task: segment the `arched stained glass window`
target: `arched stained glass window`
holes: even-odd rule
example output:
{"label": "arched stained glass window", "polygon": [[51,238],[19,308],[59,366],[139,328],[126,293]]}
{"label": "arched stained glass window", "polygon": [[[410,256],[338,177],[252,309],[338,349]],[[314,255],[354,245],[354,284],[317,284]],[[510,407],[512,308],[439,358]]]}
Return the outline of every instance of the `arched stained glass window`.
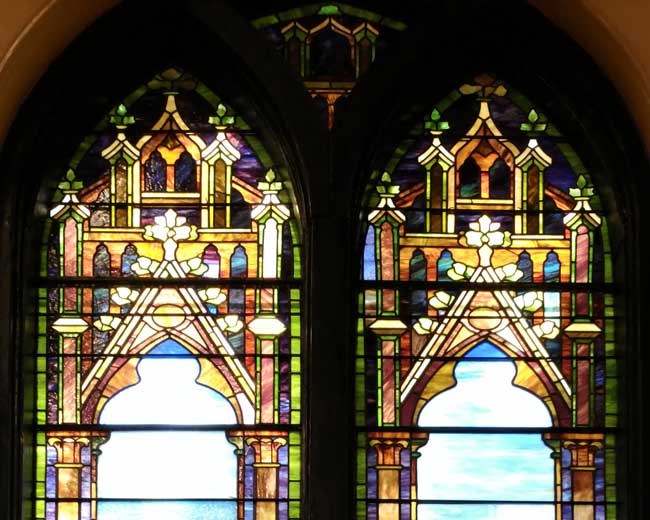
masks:
{"label": "arched stained glass window", "polygon": [[[378,520],[518,518],[612,520],[616,515],[614,431],[617,423],[616,366],[609,238],[597,191],[568,140],[523,95],[487,74],[463,85],[437,104],[421,126],[416,127],[379,174],[371,182],[364,215],[366,226],[359,300],[356,383],[357,467],[357,517]],[[416,193],[425,193],[425,204],[417,204]],[[422,219],[421,228],[408,224]]]}
{"label": "arched stained glass window", "polygon": [[51,204],[43,248],[40,329],[36,367],[36,477],[33,518],[43,520],[113,520],[129,518],[187,519],[212,518],[259,520],[298,518],[301,486],[301,276],[299,230],[289,181],[276,175],[256,134],[235,112],[197,79],[177,69],[168,69],[126,98],[78,148]]}

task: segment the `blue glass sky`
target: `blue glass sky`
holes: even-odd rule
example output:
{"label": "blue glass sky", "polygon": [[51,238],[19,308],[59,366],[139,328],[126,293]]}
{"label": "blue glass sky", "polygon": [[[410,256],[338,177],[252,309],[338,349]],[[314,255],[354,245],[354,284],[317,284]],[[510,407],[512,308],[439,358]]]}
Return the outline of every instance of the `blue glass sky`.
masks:
{"label": "blue glass sky", "polygon": [[[223,432],[129,431],[112,433],[110,440],[103,445],[98,463],[98,492],[100,498],[231,498],[236,496],[236,464],[235,447],[228,442]],[[161,354],[188,356],[188,351],[174,341],[168,340],[160,345],[138,364],[139,383],[120,392],[106,404],[99,421],[107,425],[155,424],[235,424],[236,418],[232,406],[222,395],[196,382],[200,368],[198,361],[192,358],[154,357]]]}
{"label": "blue glass sky", "polygon": [[[431,433],[427,444],[420,450],[421,456],[418,460],[418,498],[427,500],[550,501],[554,500],[554,465],[550,455],[551,451],[543,442],[540,434],[516,433],[512,434],[468,433],[451,434]],[[462,426],[469,427],[546,427],[551,426],[551,417],[544,403],[531,393],[512,385],[516,372],[515,365],[500,350],[485,341],[470,351],[456,367],[455,374],[457,385],[434,398],[424,408],[419,419],[419,426],[442,427]],[[502,505],[498,504],[448,505],[429,504],[419,506],[420,517],[429,520],[481,520],[486,519],[513,520],[523,518],[530,520],[554,519],[553,505]]]}

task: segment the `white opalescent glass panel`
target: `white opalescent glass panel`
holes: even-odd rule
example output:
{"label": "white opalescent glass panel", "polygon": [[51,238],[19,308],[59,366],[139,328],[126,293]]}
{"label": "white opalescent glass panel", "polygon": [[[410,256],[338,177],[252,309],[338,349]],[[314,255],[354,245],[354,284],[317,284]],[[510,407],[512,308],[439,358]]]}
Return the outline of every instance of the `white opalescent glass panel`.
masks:
{"label": "white opalescent glass panel", "polygon": [[[98,460],[98,493],[100,498],[231,498],[236,497],[237,466],[234,446],[227,441],[224,431],[172,431],[113,431],[109,440],[101,448],[101,454]],[[179,357],[155,357],[161,354],[172,356],[187,356],[188,352],[175,342],[168,340],[155,349],[137,365],[140,382],[115,395],[106,405],[100,417],[101,424],[126,425],[136,424],[161,425],[177,424],[186,425],[235,424],[236,418],[232,405],[220,394],[196,382],[201,367],[196,359]]]}

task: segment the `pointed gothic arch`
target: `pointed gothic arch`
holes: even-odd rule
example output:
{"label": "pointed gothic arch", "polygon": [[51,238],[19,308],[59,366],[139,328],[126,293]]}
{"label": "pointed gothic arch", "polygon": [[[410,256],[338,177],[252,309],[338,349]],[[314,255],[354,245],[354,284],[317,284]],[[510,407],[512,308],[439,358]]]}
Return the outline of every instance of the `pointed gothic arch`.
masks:
{"label": "pointed gothic arch", "polygon": [[[478,342],[491,341],[517,368],[513,384],[537,396],[551,413],[552,425],[533,434],[555,446],[555,484],[547,491],[555,496],[555,519],[578,515],[596,519],[605,496],[607,466],[613,468],[614,453],[606,448],[606,438],[611,443],[615,436],[604,427],[607,415],[616,415],[616,405],[598,399],[601,394],[615,395],[616,386],[607,386],[606,360],[615,358],[614,345],[605,338],[614,334],[614,323],[607,319],[607,305],[613,305],[612,280],[591,270],[592,262],[610,266],[609,237],[598,194],[569,142],[526,98],[493,76],[482,73],[439,102],[396,150],[384,169],[374,173],[362,218],[374,229],[374,259],[378,276],[361,283],[357,348],[357,422],[359,434],[359,460],[365,476],[358,479],[364,491],[358,497],[369,517],[385,520],[415,519],[420,507],[436,508],[417,495],[418,472],[436,472],[436,467],[417,467],[418,451],[436,431],[420,427],[417,419],[427,403],[455,385],[454,368]],[[437,259],[435,275],[418,282],[411,279],[411,261],[414,248]],[[413,193],[426,193],[425,230],[415,233],[406,225],[415,200]],[[545,233],[549,198],[554,201],[565,229],[562,233]],[[415,295],[428,303],[425,315],[411,314]],[[364,273],[372,259],[366,243]],[[517,434],[517,429],[503,425],[504,433]],[[465,508],[474,507],[469,489]],[[431,225],[433,215],[440,219],[440,227]],[[430,175],[436,165],[444,175]],[[463,435],[462,425],[451,432]],[[397,502],[410,504],[409,508],[398,507]]]}
{"label": "pointed gothic arch", "polygon": [[[48,482],[35,498],[34,511],[44,509],[47,520],[94,517],[104,509],[97,493],[97,475],[101,473],[101,452],[95,449],[109,438],[115,425],[101,423],[104,406],[120,392],[140,382],[136,367],[163,341],[174,338],[201,367],[196,381],[217,391],[231,404],[237,419],[235,426],[203,425],[222,432],[237,448],[237,497],[220,498],[240,519],[251,507],[257,517],[277,518],[281,510],[300,501],[300,474],[294,469],[301,464],[301,331],[300,229],[290,181],[275,172],[269,156],[256,134],[234,109],[188,72],[176,67],[161,70],[107,114],[71,157],[65,178],[58,183],[45,228],[45,242],[60,249],[47,259],[51,273],[44,291],[50,306],[40,317],[44,335],[36,354],[58,353],[51,360],[45,383],[36,387],[38,399],[45,401],[51,412],[36,423],[39,431],[38,477]],[[211,276],[204,252],[216,244],[224,255],[247,260],[235,273],[224,270],[227,277]],[[250,208],[250,227],[233,224],[231,209],[234,184],[246,195]],[[153,435],[166,425],[138,425]],[[185,509],[194,507],[190,497],[177,497]],[[192,163],[179,173],[178,163],[185,156]],[[121,262],[118,270],[106,265],[112,257]],[[108,217],[91,218],[100,210]],[[231,313],[233,299],[239,304]]]}
{"label": "pointed gothic arch", "polygon": [[529,392],[539,398],[547,408],[555,426],[565,425],[570,411],[570,405],[557,389],[557,381],[552,379],[553,375],[538,363],[522,361],[518,352],[514,352],[500,335],[488,334],[472,337],[457,345],[457,350],[450,354],[448,360],[442,360],[433,364],[423,377],[424,381],[417,393],[417,400],[413,399],[412,418],[406,416],[406,420],[418,425],[419,416],[426,404],[440,394],[456,385],[456,380],[453,374],[457,365],[468,352],[483,342],[488,341],[505,354],[507,358],[515,363],[516,371],[513,385]]}
{"label": "pointed gothic arch", "polygon": [[134,348],[130,349],[135,357],[119,359],[112,363],[109,370],[88,386],[88,393],[90,397],[87,402],[81,404],[84,410],[81,414],[91,422],[97,422],[105,406],[112,397],[123,390],[138,383],[137,366],[141,359],[145,359],[150,351],[154,349],[162,342],[168,339],[173,339],[190,352],[199,363],[200,369],[197,382],[215,390],[229,401],[240,424],[254,422],[254,403],[248,398],[237,377],[233,376],[231,371],[220,357],[204,357],[213,353],[204,351],[206,347],[181,331],[172,330],[170,331],[159,331]]}
{"label": "pointed gothic arch", "polygon": [[[593,148],[598,149],[598,159],[608,166],[591,170],[596,177],[600,171],[605,179],[609,173],[626,178],[623,186],[618,186],[623,193],[634,192],[643,193],[648,190],[635,189],[642,184],[647,167],[637,136],[614,91],[608,87],[601,74],[583,65],[590,60],[581,55],[577,58],[574,46],[568,45],[560,31],[551,30],[539,16],[525,16],[526,10],[519,5],[511,16],[499,18],[517,21],[512,28],[495,27],[494,18],[478,15],[475,21],[454,17],[452,12],[461,13],[454,8],[445,12],[445,5],[438,11],[438,3],[435,10],[427,10],[423,5],[416,10],[420,22],[413,21],[413,27],[426,26],[414,44],[407,36],[404,48],[408,53],[395,59],[384,68],[372,71],[373,78],[351,95],[346,108],[350,117],[340,116],[337,122],[342,123],[334,139],[334,165],[329,172],[323,165],[328,164],[327,157],[317,143],[318,128],[305,124],[310,106],[301,99],[287,94],[294,86],[284,76],[279,60],[273,62],[273,54],[260,47],[255,40],[253,31],[240,19],[234,18],[227,8],[220,10],[219,16],[205,17],[220,21],[212,24],[213,28],[221,24],[221,30],[214,31],[233,49],[247,49],[249,45],[255,52],[241,51],[243,68],[247,67],[259,89],[281,108],[271,119],[283,122],[278,125],[292,137],[288,139],[297,149],[302,146],[310,152],[305,155],[305,178],[318,185],[318,189],[304,188],[302,195],[310,199],[310,206],[305,206],[307,212],[313,207],[318,216],[319,231],[312,234],[315,254],[323,260],[319,275],[313,279],[313,293],[318,295],[315,302],[318,318],[313,334],[315,344],[324,346],[313,353],[312,389],[308,398],[319,405],[322,413],[314,412],[312,433],[314,440],[310,468],[315,478],[311,498],[305,508],[338,517],[347,517],[355,508],[346,499],[346,484],[340,476],[353,458],[340,456],[349,436],[347,427],[348,411],[336,406],[327,406],[328,397],[337,404],[341,401],[340,395],[331,396],[331,388],[339,388],[344,395],[348,375],[343,369],[326,373],[321,369],[334,359],[336,367],[344,365],[349,346],[344,324],[331,318],[332,309],[345,309],[349,265],[346,246],[326,237],[340,236],[342,227],[354,235],[354,227],[341,226],[340,221],[327,221],[326,211],[330,210],[338,215],[345,214],[345,208],[354,208],[354,183],[365,174],[368,149],[379,145],[373,140],[372,147],[368,146],[367,136],[379,131],[392,135],[399,124],[390,114],[403,114],[401,103],[418,103],[418,85],[427,84],[427,96],[449,87],[448,78],[457,78],[459,69],[463,73],[476,67],[486,49],[496,49],[488,60],[501,61],[499,42],[494,43],[490,35],[509,35],[505,39],[512,37],[519,45],[509,45],[508,56],[497,68],[502,67],[516,76],[520,70],[530,78],[525,92],[555,92],[563,99],[555,108],[554,120],[563,109],[557,107],[572,106],[571,117],[579,125],[593,131]],[[94,90],[84,82],[94,60],[83,60],[78,57],[71,61],[85,72],[76,82],[65,81],[66,89],[56,89],[51,74],[46,88],[58,92],[58,98],[51,99],[49,110],[37,110],[29,115],[36,99],[43,99],[43,89],[39,88],[22,113],[3,152],[3,164],[7,166],[6,171],[18,174],[9,176],[3,198],[11,209],[10,221],[18,223],[14,228],[5,228],[3,250],[12,256],[8,264],[19,266],[7,272],[7,278],[27,294],[28,303],[25,308],[33,307],[36,297],[29,296],[29,282],[23,283],[23,276],[37,275],[37,271],[29,260],[23,261],[18,251],[34,249],[14,247],[16,243],[29,243],[33,239],[30,229],[22,224],[33,222],[32,200],[22,201],[22,192],[32,194],[41,181],[38,175],[52,169],[37,169],[16,163],[15,157],[38,156],[42,164],[46,164],[58,145],[66,140],[61,136],[70,135],[72,114],[85,111],[90,121],[101,115],[98,107],[103,101],[95,99],[97,106],[90,104],[82,105],[88,91],[101,91],[118,100],[121,95],[112,83],[117,75],[101,77],[106,86]],[[124,73],[128,75],[128,62],[148,50],[150,58],[155,52],[145,45],[138,46],[138,33],[129,30],[129,23],[137,18],[130,10],[127,16],[123,16],[112,32],[104,35],[104,42],[111,42],[111,52],[120,55],[120,64],[127,63]],[[643,490],[643,471],[631,471],[630,484],[623,488],[623,510],[636,501],[633,507],[640,508],[646,507],[641,493],[626,492],[636,486]],[[619,200],[622,215],[632,208],[630,220],[623,219],[623,224],[633,236],[640,235],[640,222],[645,218],[635,213],[636,206],[633,195],[628,201]],[[3,489],[8,507],[7,518],[17,517],[19,491],[8,483]],[[11,326],[17,326],[19,337],[14,338],[9,330],[3,337],[8,347],[1,352],[11,352],[13,346],[23,346],[21,318],[9,321]],[[635,436],[644,437],[637,429],[641,415],[631,411],[631,434],[633,445],[642,451],[643,443],[634,444]],[[642,320],[629,319],[624,344],[634,347],[639,342],[631,328]],[[187,57],[198,47],[205,49],[205,54],[216,55],[213,48],[205,45],[204,39],[197,45],[194,35],[190,35]],[[11,363],[3,357],[3,368],[8,367],[9,377],[3,378],[3,385],[20,385]],[[334,190],[323,180],[331,177],[335,179],[340,200],[332,201],[328,195]],[[645,284],[630,282],[626,293],[633,302],[640,292],[632,288]],[[463,41],[463,48],[475,51],[466,53],[467,57],[460,56],[452,47],[459,41]],[[39,128],[47,128],[52,145],[38,140]],[[636,363],[632,363],[627,370],[632,388],[637,388],[635,379]],[[627,314],[642,316],[645,302],[640,300],[629,309],[640,309]],[[10,461],[19,450],[17,440],[5,452]],[[24,463],[25,480],[29,480],[29,471],[32,466],[29,452]],[[20,427],[6,425],[4,431],[15,431],[13,437],[7,434],[6,438],[18,439]],[[174,25],[180,34],[189,35],[182,30],[184,17],[178,16]],[[535,56],[535,70],[520,65],[531,56]],[[431,13],[438,22],[435,38],[431,38]],[[46,52],[56,53],[61,46],[55,44],[41,46]],[[639,261],[642,257],[633,246],[623,248]],[[18,302],[17,309],[10,304],[5,305],[18,317],[23,309]],[[630,464],[642,466],[642,457],[630,457]],[[158,42],[167,52],[174,44],[151,39]],[[357,211],[350,210],[349,222],[357,222]],[[424,77],[414,78],[410,71],[421,70]],[[631,403],[640,395],[634,389],[629,397]],[[601,35],[609,35],[608,31],[598,31],[597,42],[602,42]],[[587,79],[580,86],[573,80],[576,76]],[[465,27],[471,28],[478,37],[462,32]],[[78,13],[66,12],[63,16],[67,21]],[[10,107],[4,121],[7,125],[14,107]],[[147,24],[139,23],[139,30],[145,33],[148,29]],[[8,412],[2,416],[11,417],[11,405],[3,405]],[[478,38],[487,43],[480,48],[475,47]],[[192,26],[199,34],[202,25],[196,22]],[[111,63],[103,54],[96,61]],[[122,39],[109,38],[109,34],[122,34]],[[231,74],[239,78],[237,67],[232,67]],[[619,273],[624,269],[620,262],[614,269]],[[351,315],[355,309],[351,305],[344,315]],[[67,109],[57,112],[56,106],[60,103]],[[630,514],[634,518],[644,518],[647,514]],[[30,431],[21,432],[28,443]],[[429,75],[433,70],[437,71],[434,82]],[[619,53],[615,59],[619,62],[626,53]],[[52,71],[60,70],[60,64],[53,64]],[[634,408],[634,404],[624,404],[626,410]],[[303,124],[302,131],[293,133],[293,128],[299,128]],[[633,266],[628,266],[632,276],[636,272]],[[60,30],[64,31],[70,25],[65,22]],[[37,30],[40,25],[40,21],[29,30]],[[70,52],[60,62],[69,61]],[[257,99],[259,106],[264,106],[264,100]],[[556,59],[555,69],[548,63]],[[530,42],[545,42],[540,47]],[[487,14],[500,12],[489,8]],[[642,240],[632,240],[632,244],[640,244]],[[15,468],[21,467],[20,463],[14,461]],[[160,26],[156,19],[151,25]],[[129,42],[126,50],[122,41]],[[583,158],[591,155],[582,151]],[[635,359],[643,359],[642,352]],[[59,130],[54,133],[50,130],[54,127]],[[126,11],[121,7],[114,12]],[[25,322],[29,331],[29,318]],[[85,20],[78,27],[85,27]],[[63,103],[68,96],[70,103]],[[135,52],[120,52],[120,49]],[[337,427],[328,427],[333,422]],[[209,75],[199,74],[205,79]],[[54,114],[48,121],[48,114]],[[385,111],[376,107],[386,107]],[[346,144],[336,144],[337,140]],[[23,205],[31,210],[23,210]]]}

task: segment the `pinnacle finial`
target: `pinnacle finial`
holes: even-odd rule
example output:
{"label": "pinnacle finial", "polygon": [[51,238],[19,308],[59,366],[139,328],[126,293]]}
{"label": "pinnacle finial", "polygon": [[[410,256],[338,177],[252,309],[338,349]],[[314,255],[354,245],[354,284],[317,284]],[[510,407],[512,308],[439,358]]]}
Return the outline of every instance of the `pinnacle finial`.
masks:
{"label": "pinnacle finial", "polygon": [[65,175],[65,180],[60,182],[57,187],[64,193],[75,193],[79,191],[83,186],[83,182],[76,180],[76,175],[73,169],[69,168]]}
{"label": "pinnacle finial", "polygon": [[434,134],[438,134],[442,133],[442,131],[450,129],[449,122],[441,120],[441,114],[435,106],[425,122],[425,128],[429,130]]}
{"label": "pinnacle finial", "polygon": [[384,171],[381,176],[380,180],[377,184],[376,189],[377,193],[383,198],[392,198],[400,192],[400,186],[392,184],[392,177],[388,171]]}
{"label": "pinnacle finial", "polygon": [[135,118],[128,114],[128,108],[123,104],[119,104],[114,111],[114,112],[109,118],[109,122],[119,129],[124,129],[135,122]]}
{"label": "pinnacle finial", "polygon": [[169,94],[173,93],[177,93],[181,90],[195,90],[199,82],[194,77],[176,68],[170,68],[156,75],[152,80],[147,83],[147,87],[152,90],[164,90],[162,91]]}
{"label": "pinnacle finial", "polygon": [[546,119],[543,115],[539,113],[532,107],[528,114],[527,118],[527,122],[521,123],[520,130],[527,133],[532,136],[538,135],[546,131],[547,127],[547,123]]}
{"label": "pinnacle finial", "polygon": [[478,94],[480,98],[487,98],[493,95],[498,96],[503,96],[507,93],[507,89],[502,82],[498,80],[493,76],[489,74],[482,74],[474,78],[474,83],[467,83],[462,85],[459,90],[464,95]]}
{"label": "pinnacle finial", "polygon": [[277,176],[273,169],[269,168],[265,174],[264,181],[260,181],[257,186],[260,191],[266,194],[276,194],[281,190],[283,185],[282,181],[277,180]]}
{"label": "pinnacle finial", "polygon": [[571,229],[576,229],[579,225],[584,225],[591,229],[595,229],[602,224],[602,218],[592,209],[590,201],[594,194],[594,189],[585,175],[580,175],[576,181],[576,188],[569,188],[569,194],[575,200],[575,204],[572,210],[564,216],[563,221],[565,226]]}
{"label": "pinnacle finial", "polygon": [[231,113],[230,115],[228,109],[223,103],[219,103],[216,109],[216,115],[209,117],[209,123],[215,126],[219,130],[225,130],[229,126],[233,126],[235,122],[235,118]]}
{"label": "pinnacle finial", "polygon": [[575,188],[570,188],[569,191],[570,196],[577,200],[589,200],[594,194],[594,190],[593,185],[589,184],[585,176],[581,174],[577,179]]}

